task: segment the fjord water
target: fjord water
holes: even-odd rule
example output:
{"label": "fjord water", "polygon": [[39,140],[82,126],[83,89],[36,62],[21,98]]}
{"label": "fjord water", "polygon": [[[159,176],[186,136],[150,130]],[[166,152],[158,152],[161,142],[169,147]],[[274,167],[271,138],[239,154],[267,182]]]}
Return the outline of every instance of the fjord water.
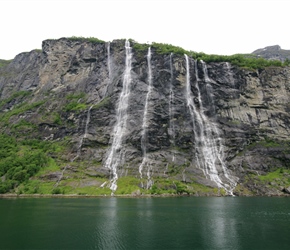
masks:
{"label": "fjord water", "polygon": [[7,249],[141,249],[275,249],[289,249],[290,241],[289,233],[290,225],[290,199],[286,198],[253,197],[249,198],[243,197],[186,197],[164,198],[121,198],[111,197],[109,198],[32,198],[0,199],[0,249]]}

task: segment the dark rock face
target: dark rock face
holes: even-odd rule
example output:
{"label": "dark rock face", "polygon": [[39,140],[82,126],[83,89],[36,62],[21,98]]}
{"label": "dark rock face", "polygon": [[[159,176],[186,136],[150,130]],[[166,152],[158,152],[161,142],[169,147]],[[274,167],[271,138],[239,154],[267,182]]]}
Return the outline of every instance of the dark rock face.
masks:
{"label": "dark rock face", "polygon": [[[34,51],[20,54],[6,67],[0,68],[0,100],[8,100],[15,92],[26,91],[30,93],[27,102],[34,103],[44,101],[43,105],[33,111],[26,111],[19,115],[12,116],[9,121],[12,125],[24,119],[37,125],[37,129],[30,135],[47,140],[62,140],[69,136],[73,148],[67,158],[77,157],[88,160],[94,160],[100,163],[99,168],[90,168],[90,174],[117,178],[126,175],[146,178],[149,183],[152,176],[166,178],[174,171],[176,179],[188,182],[196,181],[205,185],[222,187],[231,193],[237,184],[252,190],[257,188],[247,182],[246,177],[249,173],[263,174],[279,167],[290,167],[289,137],[290,69],[274,67],[254,72],[234,67],[227,62],[206,64],[189,58],[187,64],[186,57],[172,54],[158,54],[152,47],[149,71],[148,51],[134,50],[134,42],[130,45],[132,49],[132,57],[129,84],[130,91],[126,111],[126,121],[121,129],[117,129],[120,97],[124,90],[124,75],[126,71],[126,53],[124,40],[117,40],[110,43],[95,43],[75,41],[63,38],[58,40],[47,40],[43,42],[43,52]],[[13,110],[17,104],[23,102],[22,97],[15,97],[1,106],[1,112]],[[112,147],[116,147],[116,154],[120,158],[115,167],[107,163]],[[82,103],[84,108],[69,108],[69,104],[75,103],[76,107]],[[63,122],[60,124],[54,121],[57,114]],[[150,76],[153,84],[148,97]],[[117,135],[120,140],[118,146],[114,140]],[[259,194],[268,194],[266,188]],[[2,132],[7,132],[7,128],[1,128]],[[146,124],[144,124],[144,114],[146,114]],[[141,167],[145,157],[146,164]],[[142,142],[146,131],[146,140]]]}

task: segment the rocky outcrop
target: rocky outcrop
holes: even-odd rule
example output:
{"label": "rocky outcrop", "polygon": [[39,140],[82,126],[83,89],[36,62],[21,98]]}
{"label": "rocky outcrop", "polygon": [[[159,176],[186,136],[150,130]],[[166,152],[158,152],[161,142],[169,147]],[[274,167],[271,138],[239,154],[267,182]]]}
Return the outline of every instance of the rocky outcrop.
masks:
{"label": "rocky outcrop", "polygon": [[[0,68],[1,117],[23,105],[22,110],[9,116],[9,126],[2,123],[1,132],[13,134],[11,126],[19,123],[24,120],[35,125],[36,128],[21,136],[34,137],[53,141],[68,140],[72,148],[63,158],[71,160],[96,162],[89,167],[90,176],[114,177],[131,176],[146,179],[148,186],[152,185],[154,178],[166,178],[171,177],[186,183],[195,182],[210,186],[224,188],[231,193],[242,194],[241,189],[256,191],[256,186],[252,185],[248,177],[254,175],[263,175],[278,168],[289,168],[290,161],[289,134],[289,109],[290,67],[270,67],[262,70],[252,71],[238,68],[226,62],[216,63],[206,63],[176,54],[160,54],[152,46],[150,61],[148,59],[148,50],[134,47],[134,42],[130,43],[132,56],[129,82],[130,94],[125,112],[121,118],[127,121],[117,130],[120,108],[120,97],[124,91],[124,75],[127,67],[126,58],[125,40],[116,40],[111,43],[80,41],[63,38],[58,40],[44,40],[42,51],[34,51],[20,54],[7,66]],[[108,164],[108,159],[115,146],[115,156],[119,157],[115,166]],[[271,188],[265,188],[258,194],[269,194]],[[152,88],[148,97],[148,82],[152,80]],[[55,178],[56,174],[52,173],[44,178]],[[140,168],[145,156],[146,164]],[[114,142],[119,132],[119,142]]]}
{"label": "rocky outcrop", "polygon": [[268,46],[264,48],[256,50],[253,52],[251,53],[253,54],[259,57],[261,57],[270,60],[279,60],[283,62],[286,60],[290,60],[290,50],[280,49],[282,48],[278,45],[273,45],[275,46]]}

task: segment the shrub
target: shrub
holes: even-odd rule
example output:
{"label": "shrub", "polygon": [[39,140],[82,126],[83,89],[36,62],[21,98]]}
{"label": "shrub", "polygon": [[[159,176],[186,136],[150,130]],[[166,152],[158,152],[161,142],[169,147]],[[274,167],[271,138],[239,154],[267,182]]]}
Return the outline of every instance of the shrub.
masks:
{"label": "shrub", "polygon": [[97,38],[91,37],[85,38],[87,37],[81,37],[74,36],[66,38],[72,41],[80,41],[82,42],[87,41],[93,43],[102,43],[106,42]]}
{"label": "shrub", "polygon": [[87,107],[87,105],[83,103],[79,103],[75,101],[68,103],[64,108],[65,111],[67,112],[72,111],[76,111],[85,110]]}
{"label": "shrub", "polygon": [[157,43],[153,42],[152,44],[152,48],[155,48],[157,53],[166,54],[172,53],[176,54],[183,55],[188,53],[189,52],[180,47],[176,46],[174,46],[170,44]]}
{"label": "shrub", "polygon": [[22,183],[26,181],[37,173],[39,172],[39,170],[49,165],[51,161],[47,154],[55,153],[56,146],[50,142],[42,141],[35,139],[19,141],[12,137],[4,134],[0,134],[0,176],[5,176],[5,181],[2,181],[0,185],[0,192],[7,192]]}
{"label": "shrub", "polygon": [[62,192],[60,188],[57,187],[52,190],[52,194],[61,194]]}
{"label": "shrub", "polygon": [[180,47],[169,44],[157,43],[153,42],[151,45],[147,44],[142,44],[136,43],[133,39],[133,48],[137,51],[143,51],[147,50],[150,46],[155,49],[156,52],[162,54],[167,54],[174,53],[172,54],[182,55],[186,54],[194,59],[198,60],[202,60],[208,63],[211,62],[229,62],[234,65],[251,70],[262,69],[266,67],[273,66],[280,66],[278,67],[290,65],[290,60],[285,60],[284,64],[278,60],[267,60],[263,58],[258,58],[257,56],[250,54],[237,54],[228,56],[224,55],[204,54],[206,53],[201,52],[187,51]]}

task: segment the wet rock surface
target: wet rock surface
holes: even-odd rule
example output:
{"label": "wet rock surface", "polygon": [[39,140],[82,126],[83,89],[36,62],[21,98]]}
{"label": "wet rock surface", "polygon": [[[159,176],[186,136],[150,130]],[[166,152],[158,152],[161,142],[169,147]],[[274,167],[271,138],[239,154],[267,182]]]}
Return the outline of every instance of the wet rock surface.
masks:
{"label": "wet rock surface", "polygon": [[[236,184],[260,194],[289,193],[289,187],[279,186],[281,184],[258,186],[246,179],[250,172],[266,174],[278,168],[289,168],[290,160],[289,133],[290,71],[288,67],[270,67],[262,70],[252,71],[235,67],[226,62],[212,63],[197,62],[189,57],[189,69],[184,56],[172,54],[159,54],[152,47],[151,59],[152,92],[147,101],[147,127],[146,156],[149,161],[142,174],[163,178],[173,177],[184,182],[196,182],[210,186],[218,186],[217,182],[210,178],[212,171],[207,164],[203,169],[197,159],[202,159],[199,144],[201,131],[197,131],[196,117],[191,114],[187,97],[187,74],[189,74],[190,89],[194,107],[201,116],[204,124],[210,124],[212,133],[217,133],[214,138],[218,151],[217,155],[223,159],[216,166],[217,175],[223,182],[228,183],[223,167]],[[23,119],[36,125],[36,129],[29,134],[45,140],[58,141],[69,137],[72,147],[67,157],[78,155],[78,144],[82,140],[79,159],[99,162],[97,166],[87,168],[86,173],[90,176],[112,177],[112,169],[105,167],[115,137],[119,99],[122,92],[126,62],[125,40],[116,40],[110,43],[97,43],[74,41],[64,38],[57,40],[44,40],[42,50],[19,54],[9,65],[0,69],[0,98],[5,101],[1,106],[1,113],[10,111],[24,102],[33,103],[44,101],[40,106],[13,116],[9,120],[10,124],[17,124]],[[115,169],[119,176],[140,176],[140,166],[144,157],[141,140],[144,129],[144,112],[148,90],[148,51],[135,50],[132,42],[132,68],[130,72],[130,94],[126,111],[126,123],[122,131],[121,143],[122,159]],[[59,178],[59,173],[55,172],[42,178],[50,180]],[[12,96],[19,91],[26,91],[29,96]],[[2,132],[9,132],[9,128],[1,128]],[[204,141],[211,137],[207,134]],[[62,122],[55,122],[58,117]]]}

